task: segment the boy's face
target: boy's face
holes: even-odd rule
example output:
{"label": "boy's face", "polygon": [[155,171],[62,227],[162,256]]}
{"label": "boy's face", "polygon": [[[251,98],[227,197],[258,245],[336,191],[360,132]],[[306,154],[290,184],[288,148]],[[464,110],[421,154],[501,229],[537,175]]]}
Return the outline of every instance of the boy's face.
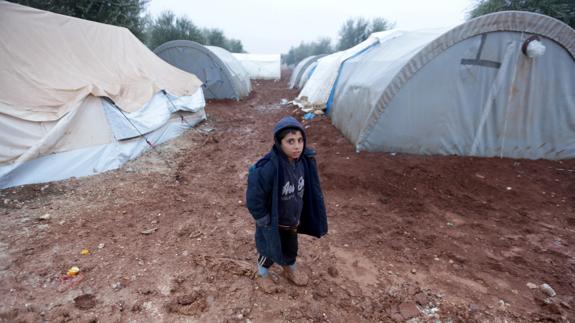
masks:
{"label": "boy's face", "polygon": [[303,136],[300,131],[295,131],[287,134],[281,141],[281,148],[284,153],[288,158],[291,161],[298,159],[301,155],[303,150],[304,142]]}

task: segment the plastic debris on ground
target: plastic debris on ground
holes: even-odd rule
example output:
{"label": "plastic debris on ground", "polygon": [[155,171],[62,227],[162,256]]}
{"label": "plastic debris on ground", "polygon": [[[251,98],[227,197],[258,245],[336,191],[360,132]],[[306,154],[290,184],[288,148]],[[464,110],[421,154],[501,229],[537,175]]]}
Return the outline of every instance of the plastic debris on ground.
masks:
{"label": "plastic debris on ground", "polygon": [[67,272],[67,276],[69,277],[73,277],[77,275],[80,271],[79,267],[75,266],[71,267]]}
{"label": "plastic debris on ground", "polygon": [[306,120],[310,120],[312,119],[316,116],[313,112],[309,112],[310,113],[306,113],[304,116],[305,121]]}

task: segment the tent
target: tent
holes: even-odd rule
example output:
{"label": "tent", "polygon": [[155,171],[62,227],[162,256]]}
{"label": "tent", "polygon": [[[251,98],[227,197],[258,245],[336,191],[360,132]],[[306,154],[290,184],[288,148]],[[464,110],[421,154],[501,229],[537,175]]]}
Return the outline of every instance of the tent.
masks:
{"label": "tent", "polygon": [[240,97],[244,97],[248,95],[251,91],[251,84],[250,77],[247,71],[239,61],[238,59],[233,56],[230,52],[220,47],[214,46],[205,46],[222,60],[232,75],[232,79],[235,88],[239,89]]}
{"label": "tent", "polygon": [[298,62],[292,72],[288,85],[290,89],[292,89],[296,86],[298,82],[297,83],[296,78],[297,80],[301,79],[301,75],[305,69],[304,66],[307,67],[309,62],[313,59],[313,55],[305,58]]}
{"label": "tent", "polygon": [[306,106],[325,107],[328,101],[332,89],[338,74],[340,65],[346,60],[361,54],[365,51],[378,43],[397,36],[399,31],[395,30],[374,33],[366,40],[349,49],[331,54],[323,57],[318,60],[316,66],[310,71],[310,75],[304,86],[295,101],[299,106]]}
{"label": "tent", "polygon": [[165,43],[156,48],[153,52],[165,61],[180,69],[196,75],[203,83],[202,87],[206,99],[239,99],[248,95],[251,90],[251,86],[248,74],[239,62],[225,49],[213,46],[204,46],[198,43],[187,40],[173,40]]}
{"label": "tent", "polygon": [[117,168],[127,161],[136,157],[149,146],[163,142],[180,134],[186,129],[205,119],[205,104],[200,81],[193,75],[181,71],[162,61],[126,29],[52,13],[6,2],[0,2],[0,99],[0,188],[90,175]]}
{"label": "tent", "polygon": [[237,58],[247,71],[251,79],[264,79],[279,80],[281,77],[281,73],[280,54],[255,54],[233,53],[233,56]]}
{"label": "tent", "polygon": [[445,32],[440,30],[422,31],[391,31],[395,36],[380,40],[363,52],[342,62],[330,95],[333,105],[327,109],[334,124],[355,145],[357,150],[452,155],[491,156],[536,159],[562,159],[575,157],[575,30],[553,18],[535,13],[510,11],[494,13],[476,18]]}
{"label": "tent", "polygon": [[297,88],[302,89],[313,74],[318,64],[318,63],[317,59],[316,61],[312,62],[303,72],[301,77],[300,77],[299,81],[296,86]]}
{"label": "tent", "polygon": [[307,68],[314,63],[320,58],[324,56],[325,56],[325,54],[323,55],[313,55],[305,58],[299,62],[293,70],[289,83],[290,90],[291,89],[298,87]]}

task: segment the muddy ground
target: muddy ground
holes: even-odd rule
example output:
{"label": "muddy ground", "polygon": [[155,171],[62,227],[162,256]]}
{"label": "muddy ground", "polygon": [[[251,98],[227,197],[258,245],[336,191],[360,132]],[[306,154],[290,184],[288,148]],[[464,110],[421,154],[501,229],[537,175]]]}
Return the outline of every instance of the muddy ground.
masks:
{"label": "muddy ground", "polygon": [[[285,74],[282,82],[256,81],[252,95],[241,101],[211,102],[205,107],[210,119],[187,133],[119,169],[96,176],[0,190],[0,322],[223,322],[232,321],[255,322],[285,321],[304,322],[490,322],[575,321],[575,161],[539,161],[486,158],[419,156],[383,153],[355,153],[352,146],[324,116],[305,122],[310,145],[318,151],[317,158],[328,211],[329,234],[321,239],[300,236],[300,267],[311,277],[308,287],[295,287],[280,277],[278,283],[284,291],[271,295],[263,293],[255,277],[254,224],[244,204],[247,168],[271,147],[271,130],[275,122],[285,115],[303,116],[292,105],[281,105],[282,99],[292,100],[298,92],[287,88]],[[69,279],[65,272],[74,265],[80,268],[79,275]],[[546,290],[540,285],[547,284],[555,291]]]}

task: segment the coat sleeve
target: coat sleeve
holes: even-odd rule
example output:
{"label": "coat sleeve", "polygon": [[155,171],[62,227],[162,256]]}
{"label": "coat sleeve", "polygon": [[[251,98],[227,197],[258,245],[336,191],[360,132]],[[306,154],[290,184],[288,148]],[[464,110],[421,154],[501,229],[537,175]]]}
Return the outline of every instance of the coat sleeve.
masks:
{"label": "coat sleeve", "polygon": [[260,167],[252,166],[250,169],[248,176],[248,182],[246,194],[246,200],[248,209],[250,213],[255,220],[257,225],[264,226],[269,225],[271,221],[271,217],[270,212],[273,187],[273,168],[269,162]]}
{"label": "coat sleeve", "polygon": [[325,207],[323,193],[321,189],[318,170],[315,158],[314,159],[312,153],[308,153],[306,160],[305,158],[306,176],[304,196],[304,206],[298,228],[298,232],[319,238],[328,233],[327,215]]}

